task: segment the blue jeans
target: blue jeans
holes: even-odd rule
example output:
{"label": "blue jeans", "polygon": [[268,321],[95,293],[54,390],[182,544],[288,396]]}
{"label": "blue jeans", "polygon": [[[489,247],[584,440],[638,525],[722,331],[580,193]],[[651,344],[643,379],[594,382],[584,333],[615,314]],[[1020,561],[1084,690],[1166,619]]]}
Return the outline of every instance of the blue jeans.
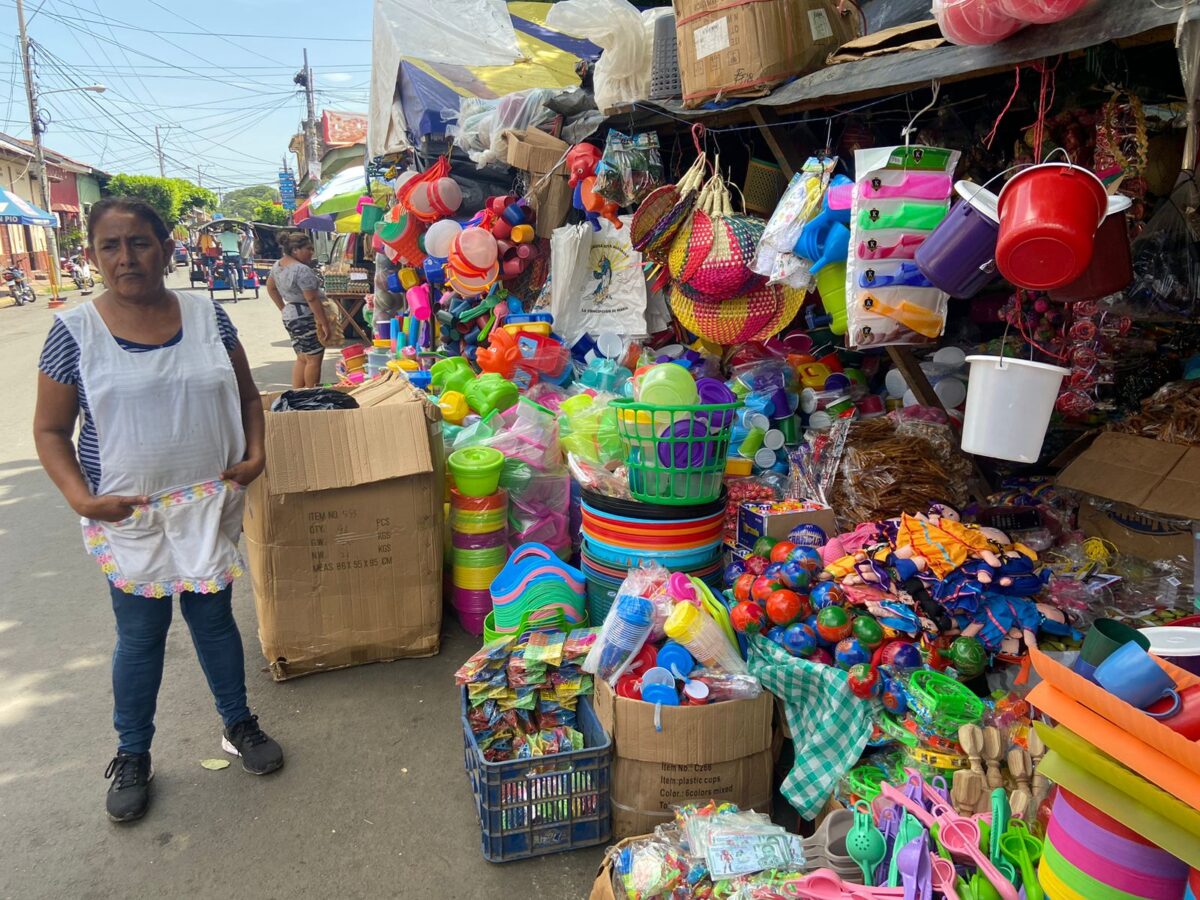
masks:
{"label": "blue jeans", "polygon": [[[114,727],[118,733],[120,750],[132,753],[148,752],[153,737],[157,696],[162,679],[166,639],[172,617],[173,599],[134,596],[110,586],[116,622],[117,640],[113,656]],[[250,716],[246,694],[242,640],[232,613],[231,586],[218,593],[202,595],[186,592],[179,595],[181,608],[218,711],[227,728]]]}

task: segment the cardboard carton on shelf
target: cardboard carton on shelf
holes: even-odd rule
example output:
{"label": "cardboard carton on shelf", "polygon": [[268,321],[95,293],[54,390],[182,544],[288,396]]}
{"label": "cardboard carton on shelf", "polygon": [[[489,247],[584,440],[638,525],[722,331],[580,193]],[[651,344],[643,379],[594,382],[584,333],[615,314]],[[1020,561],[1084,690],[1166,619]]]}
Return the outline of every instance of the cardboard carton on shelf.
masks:
{"label": "cardboard carton on shelf", "polygon": [[444,470],[440,419],[435,408],[404,380],[367,384],[353,392],[360,409],[270,413],[271,396],[265,396],[267,467],[248,492],[244,527],[263,652],[275,680],[373,662],[433,655],[440,649]]}
{"label": "cardboard carton on shelf", "polygon": [[774,707],[771,695],[765,691],[754,699],[715,703],[702,706],[663,707],[656,723],[656,705],[616,696],[606,682],[596,682],[596,712],[613,742],[612,800],[614,838],[648,833],[673,818],[673,805],[711,800],[736,803],[739,807],[770,813],[772,798],[772,724]]}
{"label": "cardboard carton on shelf", "polygon": [[1122,433],[1104,432],[1057,476],[1057,484],[1097,499],[1080,505],[1079,524],[1085,534],[1109,539],[1124,553],[1150,560],[1164,559],[1196,561],[1194,531],[1200,518],[1200,449]]}
{"label": "cardboard carton on shelf", "polygon": [[828,55],[857,34],[857,17],[839,12],[836,3],[820,0],[675,0],[677,51],[685,106],[695,107],[709,101],[765,96],[778,84],[822,67]]}

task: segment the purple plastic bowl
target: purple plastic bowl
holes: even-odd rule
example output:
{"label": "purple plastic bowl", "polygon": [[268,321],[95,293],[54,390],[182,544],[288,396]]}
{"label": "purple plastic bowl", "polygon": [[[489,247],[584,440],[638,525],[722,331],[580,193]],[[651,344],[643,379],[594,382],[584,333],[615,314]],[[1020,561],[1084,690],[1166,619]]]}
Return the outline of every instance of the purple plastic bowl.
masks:
{"label": "purple plastic bowl", "polygon": [[[667,468],[684,469],[697,468],[713,461],[715,454],[714,446],[711,441],[705,440],[689,443],[673,443],[661,442],[656,446],[660,464]],[[661,437],[688,437],[707,438],[709,431],[708,425],[701,419],[687,419],[675,422],[673,427],[664,430]]]}
{"label": "purple plastic bowl", "polygon": [[[709,377],[702,377],[696,380],[696,386],[700,404],[723,404],[736,403],[738,399],[731,389],[723,382],[717,379]],[[718,429],[731,425],[735,414],[733,410],[725,410],[707,414],[712,428]]]}
{"label": "purple plastic bowl", "polygon": [[507,543],[507,527],[502,527],[495,531],[482,534],[472,534],[452,531],[452,544],[455,549],[466,550],[476,550],[491,549],[496,547],[503,546]]}
{"label": "purple plastic bowl", "polygon": [[921,273],[938,288],[957,298],[971,298],[991,281],[995,274],[994,258],[999,224],[965,198],[954,206],[946,217],[917,249],[914,258]]}

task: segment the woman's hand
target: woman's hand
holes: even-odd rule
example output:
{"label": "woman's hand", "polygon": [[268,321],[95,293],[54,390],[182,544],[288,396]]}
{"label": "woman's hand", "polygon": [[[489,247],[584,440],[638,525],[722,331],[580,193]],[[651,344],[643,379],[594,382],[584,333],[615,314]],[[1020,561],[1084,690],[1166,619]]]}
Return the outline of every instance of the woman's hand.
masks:
{"label": "woman's hand", "polygon": [[244,487],[249,486],[263,471],[265,467],[265,457],[250,457],[230,467],[221,473],[222,480],[232,480]]}
{"label": "woman's hand", "polygon": [[329,340],[330,332],[329,324],[327,319],[318,319],[316,324],[318,340],[324,345]]}
{"label": "woman's hand", "polygon": [[149,498],[145,496],[127,496],[110,494],[89,497],[78,505],[75,510],[80,516],[94,520],[108,522],[117,522],[128,518],[133,514],[136,507],[149,504]]}

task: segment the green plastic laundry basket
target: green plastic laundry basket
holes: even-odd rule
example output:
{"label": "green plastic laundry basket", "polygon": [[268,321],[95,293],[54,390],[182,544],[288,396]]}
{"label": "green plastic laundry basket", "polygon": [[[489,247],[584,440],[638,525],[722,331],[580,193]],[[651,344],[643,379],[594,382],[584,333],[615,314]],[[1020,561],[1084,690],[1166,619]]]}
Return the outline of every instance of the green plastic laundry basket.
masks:
{"label": "green plastic laundry basket", "polygon": [[711,502],[719,496],[722,488],[734,413],[741,403],[703,404],[680,406],[658,406],[619,398],[611,403],[617,410],[618,432],[627,450],[627,465],[631,495],[641,502],[678,506]]}

